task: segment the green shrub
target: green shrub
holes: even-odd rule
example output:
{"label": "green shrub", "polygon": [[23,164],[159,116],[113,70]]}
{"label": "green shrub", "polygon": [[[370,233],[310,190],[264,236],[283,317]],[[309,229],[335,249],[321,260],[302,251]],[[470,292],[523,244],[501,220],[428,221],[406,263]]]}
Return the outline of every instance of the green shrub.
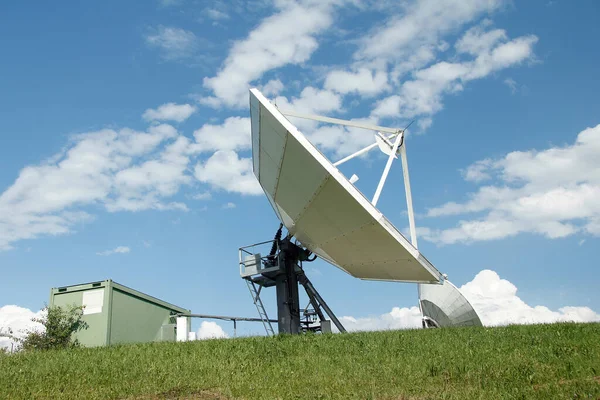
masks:
{"label": "green shrub", "polygon": [[32,321],[37,322],[43,325],[45,329],[43,331],[29,330],[24,338],[18,339],[23,351],[38,350],[61,349],[79,347],[79,341],[72,337],[73,333],[88,328],[88,324],[82,320],[83,312],[83,307],[74,305],[64,308],[57,306],[45,307],[46,315],[40,318],[33,318]]}

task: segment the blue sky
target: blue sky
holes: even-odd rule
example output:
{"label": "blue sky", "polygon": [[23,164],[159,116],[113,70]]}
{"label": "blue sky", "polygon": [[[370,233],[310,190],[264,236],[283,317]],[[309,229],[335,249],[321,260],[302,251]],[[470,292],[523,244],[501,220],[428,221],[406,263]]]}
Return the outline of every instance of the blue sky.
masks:
{"label": "blue sky", "polygon": [[[400,127],[415,119],[406,142],[421,251],[458,286],[464,285],[490,323],[566,318],[570,311],[583,320],[599,319],[600,299],[596,286],[600,211],[597,199],[600,194],[600,103],[598,2],[473,0],[440,2],[428,0],[396,2],[363,0],[215,2],[164,0],[141,3],[109,1],[94,4],[75,2],[56,4],[13,2],[0,5],[0,161],[0,289],[0,303],[38,311],[47,300],[50,287],[110,278],[198,313],[254,316],[255,310],[237,269],[237,247],[271,238],[279,223],[250,172],[248,88],[256,86],[283,108]],[[390,320],[414,318],[415,285],[359,281],[319,260],[308,270],[313,282],[335,311],[358,328],[392,327]],[[372,142],[371,133],[293,121],[323,151],[333,160]],[[378,206],[401,231],[407,228],[401,168],[393,168]],[[376,153],[344,165],[342,172],[361,176],[357,186],[370,198],[386,159]],[[259,332],[261,327],[245,325],[245,333]],[[509,310],[509,320],[498,320],[501,310]]]}

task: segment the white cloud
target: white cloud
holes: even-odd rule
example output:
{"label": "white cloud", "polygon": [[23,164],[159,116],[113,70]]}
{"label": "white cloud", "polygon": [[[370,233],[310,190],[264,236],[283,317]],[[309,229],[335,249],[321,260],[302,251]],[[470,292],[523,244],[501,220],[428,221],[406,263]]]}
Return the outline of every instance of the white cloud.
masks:
{"label": "white cloud", "polygon": [[280,92],[283,91],[284,87],[283,83],[278,79],[268,81],[262,88],[261,91],[265,96],[275,96],[279,95]]}
{"label": "white cloud", "polygon": [[488,20],[483,23],[470,29],[456,42],[455,47],[458,53],[466,53],[476,56],[482,53],[487,52],[498,44],[507,40],[507,35],[505,31],[501,29],[497,29],[486,31],[485,28],[490,24]]}
{"label": "white cloud", "polygon": [[241,156],[235,151],[245,151],[251,148],[250,118],[244,117],[229,117],[221,125],[206,124],[194,132],[195,142],[190,149],[197,153],[212,152],[209,158],[198,163],[195,168],[194,175],[201,182],[210,184],[214,188],[242,194],[258,195],[263,193],[261,188],[252,171],[252,159]]}
{"label": "white cloud", "polygon": [[326,89],[332,90],[342,94],[355,93],[366,95],[374,95],[389,88],[387,73],[384,71],[371,71],[365,68],[360,68],[355,72],[340,70],[334,70],[328,73],[324,85]]}
{"label": "white cloud", "polygon": [[107,256],[115,254],[123,254],[128,253],[130,252],[130,248],[126,246],[119,246],[111,250],[106,250],[101,252],[97,252],[96,255],[103,256]]}
{"label": "white cloud", "polygon": [[[571,321],[578,322],[600,322],[600,314],[587,307],[578,307],[568,306],[562,307],[555,311],[541,305],[531,306],[527,304],[517,296],[517,289],[515,285],[505,279],[501,279],[496,272],[489,270],[482,270],[474,278],[459,289],[471,304],[477,313],[485,326],[492,326],[512,324],[522,324],[549,323]],[[421,315],[418,306],[411,307],[394,307],[391,312],[376,316],[359,318],[346,316],[340,318],[343,325],[348,331],[363,331],[397,329],[408,329],[421,327]],[[415,297],[415,302],[419,301]]]}
{"label": "white cloud", "polygon": [[587,307],[578,307],[568,306],[562,307],[555,311],[541,305],[531,306],[527,304],[517,296],[517,287],[507,280],[501,279],[495,271],[483,270],[477,274],[473,280],[462,286],[460,290],[478,313],[484,325],[488,326],[514,324],[550,323],[571,321],[576,322],[600,322],[600,315]]}
{"label": "white cloud", "polygon": [[224,150],[247,150],[251,148],[251,135],[250,118],[246,117],[229,117],[220,125],[206,124],[194,132],[196,143],[193,147],[194,151],[202,152]]}
{"label": "white cloud", "polygon": [[222,328],[221,326],[214,322],[210,321],[203,321],[197,333],[197,339],[200,340],[210,339],[227,338],[229,337]]}
{"label": "white cloud", "polygon": [[189,118],[196,111],[196,107],[189,104],[177,104],[170,102],[172,103],[166,103],[160,106],[156,109],[147,109],[142,116],[146,121],[164,121],[169,120],[178,122],[182,122]]}
{"label": "white cloud", "polygon": [[215,8],[209,8],[204,11],[207,16],[212,20],[218,21],[221,20],[226,20],[230,18],[230,17],[226,12],[219,10]]}
{"label": "white cloud", "polygon": [[419,132],[423,132],[427,130],[433,123],[433,119],[431,118],[429,118],[425,117],[427,118],[420,118],[417,122],[417,127],[419,128]]}
{"label": "white cloud", "polygon": [[486,159],[475,163],[466,169],[465,179],[477,182],[495,178],[495,184],[480,187],[476,192],[469,194],[469,200],[463,203],[450,202],[428,210],[428,216],[433,217],[485,212],[485,216],[470,220],[461,220],[457,227],[441,230],[431,230],[424,237],[429,240],[443,244],[498,239],[527,232],[541,234],[549,238],[561,238],[579,232],[600,236],[598,228],[600,219],[600,172],[600,125],[580,131],[574,144],[562,147],[554,147],[541,151],[518,151],[512,152],[497,160]]}
{"label": "white cloud", "polygon": [[[9,334],[16,338],[21,338],[25,336],[28,331],[34,331],[43,330],[44,328],[42,324],[32,321],[33,318],[42,318],[44,315],[44,311],[33,312],[31,310],[14,305],[7,305],[0,307],[0,333]],[[18,346],[17,342],[9,337],[4,337],[0,336],[0,348],[4,348],[10,350],[12,346],[15,350]]]}
{"label": "white cloud", "polygon": [[225,209],[231,209],[236,208],[236,204],[232,202],[227,202],[229,203],[223,204],[222,208]]}
{"label": "white cloud", "polygon": [[262,189],[259,184],[252,171],[252,160],[249,158],[240,158],[236,152],[229,150],[219,150],[212,155],[209,159],[196,165],[194,173],[197,179],[202,182],[209,184],[215,188],[242,194],[254,195],[258,195],[263,193]]}
{"label": "white cloud", "polygon": [[[360,40],[361,44],[359,49],[355,54],[355,58],[359,60],[383,60],[387,62],[405,59],[419,48],[435,45],[444,48],[440,40],[443,35],[453,32],[465,24],[480,16],[498,9],[506,1],[500,0],[447,0],[442,8],[437,0],[415,0],[396,6],[404,9],[398,14],[393,14],[384,24],[379,25]],[[426,61],[431,58],[425,56]]]}
{"label": "white cloud", "polygon": [[196,200],[208,200],[212,198],[212,194],[210,192],[206,191],[205,192],[199,193],[192,196],[193,199]]}
{"label": "white cloud", "polygon": [[515,94],[517,91],[517,84],[515,80],[511,78],[508,78],[503,81],[509,88],[512,94]]}
{"label": "white cloud", "polygon": [[221,68],[216,76],[204,79],[204,86],[214,92],[214,97],[201,100],[205,105],[216,106],[222,104],[233,107],[243,107],[247,105],[247,90],[251,82],[260,78],[266,72],[290,64],[298,64],[307,61],[318,46],[316,36],[331,26],[333,9],[331,1],[306,0],[299,2],[280,1],[275,4],[281,9],[275,14],[263,20],[245,39],[235,42]]}
{"label": "white cloud", "polygon": [[474,62],[471,66],[471,70],[464,80],[470,80],[482,78],[493,72],[513,66],[529,60],[534,61],[533,45],[537,44],[538,38],[533,35],[528,35],[517,38],[505,43],[500,44],[488,52],[478,54]]}
{"label": "white cloud", "polygon": [[23,168],[14,183],[0,195],[0,250],[10,249],[13,242],[45,235],[57,235],[71,232],[75,225],[94,219],[85,206],[104,206],[108,211],[154,209],[186,209],[184,204],[163,201],[177,192],[179,186],[188,182],[191,178],[185,174],[189,162],[188,149],[189,142],[185,137],[179,136],[172,126],[163,124],[150,127],[145,133],[125,128],[120,130],[106,129],[74,136],[64,151],[39,164]]}
{"label": "white cloud", "polygon": [[493,161],[489,159],[485,159],[476,162],[468,167],[463,171],[463,176],[466,181],[479,182],[490,179],[491,177],[487,171],[488,171]]}
{"label": "white cloud", "polygon": [[159,199],[173,196],[178,192],[180,187],[191,182],[191,177],[186,174],[187,167],[190,161],[190,142],[186,137],[180,136],[167,146],[159,157],[117,172],[114,177],[114,183],[116,198],[107,202],[107,210],[112,211],[126,210],[131,211],[137,211],[151,208],[156,209],[176,209],[187,211],[187,207],[181,203],[162,203]]}
{"label": "white cloud", "polygon": [[436,59],[438,51],[447,51],[447,43],[442,41],[441,43],[435,44],[423,45],[413,51],[405,58],[394,63],[390,75],[391,80],[393,81],[395,85],[399,85],[404,75],[410,72],[415,71],[425,66]]}
{"label": "white cloud", "polygon": [[421,115],[429,116],[435,114],[443,108],[442,100],[444,94],[450,94],[462,91],[465,83],[476,79],[480,79],[496,71],[516,65],[533,58],[533,46],[537,41],[537,37],[530,35],[517,38],[506,42],[506,33],[500,29],[490,32],[483,32],[479,26],[468,31],[457,43],[458,52],[467,52],[475,57],[474,59],[456,62],[441,61],[426,68],[414,72],[414,79],[404,82],[399,89],[399,94],[388,97],[379,101],[372,114],[378,117],[412,118]]}
{"label": "white cloud", "polygon": [[178,28],[161,26],[157,28],[155,32],[146,36],[146,43],[150,46],[161,50],[162,57],[167,60],[179,60],[187,58],[193,55],[198,48],[198,39],[193,32]]}
{"label": "white cloud", "polygon": [[[497,10],[508,2],[504,0],[451,0],[444,3],[443,12],[437,0],[414,0],[401,3],[389,3],[387,12],[390,16],[384,23],[378,24],[364,36],[358,39],[359,47],[353,55],[354,61],[350,67],[351,72],[361,68],[367,68],[378,71],[382,74],[389,70],[391,80],[395,85],[399,85],[403,76],[408,73],[424,67],[436,59],[439,53],[447,52],[449,45],[442,37],[455,33],[465,25]],[[379,115],[392,116],[397,115],[397,107],[393,111]],[[465,40],[465,48],[469,42]],[[486,21],[485,26],[490,24]]]}
{"label": "white cloud", "polygon": [[340,95],[333,92],[334,91],[320,89],[310,86],[303,89],[298,97],[291,97],[291,99],[281,96],[276,97],[274,101],[277,106],[282,110],[292,110],[297,112],[309,114],[316,113],[325,113],[331,111],[339,111],[342,106],[342,99]]}
{"label": "white cloud", "polygon": [[[356,120],[379,124],[382,117],[406,118],[420,116],[418,126],[422,132],[431,125],[433,114],[442,108],[443,95],[459,92],[465,83],[532,58],[533,35],[508,41],[506,31],[491,28],[489,20],[467,31],[453,46],[455,54],[426,68],[441,53],[449,51],[450,47],[443,36],[457,34],[462,27],[500,8],[505,0],[453,0],[440,12],[439,4],[432,0],[413,0],[387,8],[390,18],[357,40],[344,42],[358,45],[347,70],[326,65],[312,70],[325,72],[299,93],[293,93],[300,81],[287,82],[282,70],[265,76],[267,72],[291,65],[306,70],[305,64],[319,48],[319,37],[334,26],[335,11],[346,5],[362,7],[363,3],[344,0],[303,0],[298,2],[277,0],[275,13],[264,19],[242,39],[235,41],[217,73],[203,81],[204,87],[212,93],[199,101],[214,106],[247,107],[247,89],[250,84],[261,84],[266,95],[275,96],[278,107],[305,113],[328,114],[344,114],[357,104],[344,104],[344,95],[372,96],[388,90],[396,95],[379,100],[370,116],[357,116]],[[250,147],[250,118],[231,116],[218,125],[208,123],[194,132],[194,142],[190,143],[170,125],[153,126],[146,132],[108,130],[86,134],[74,139],[67,152],[44,164],[25,168],[13,186],[0,196],[0,249],[7,249],[17,240],[48,234],[56,235],[72,232],[76,225],[91,220],[90,206],[103,207],[109,211],[154,209],[161,210],[187,210],[187,205],[170,199],[184,185],[191,183],[189,165],[194,157],[194,176],[214,188],[241,194],[262,194],[261,189],[251,171],[251,161],[246,152]],[[340,157],[374,142],[369,131],[321,125],[312,121],[294,119],[294,123],[322,150]],[[167,60],[180,60],[195,55],[202,40],[192,32],[172,27],[158,26],[146,39],[148,45],[159,49]],[[149,121],[184,121],[197,110],[190,104],[167,103],[145,111],[143,118]],[[205,10],[208,17],[220,19],[224,10],[239,13],[248,8],[238,5],[226,9],[216,3]],[[18,186],[26,198],[16,200],[10,196]],[[587,228],[589,232],[600,231],[600,224],[591,220]],[[80,167],[63,168],[74,157]],[[10,210],[16,205],[24,211],[11,215]],[[402,76],[411,72],[413,77],[400,84]]]}
{"label": "white cloud", "polygon": [[[344,113],[343,96],[354,94],[373,96],[385,91],[395,91],[395,95],[379,100],[371,115],[356,119],[376,124],[384,117],[407,118],[421,116],[418,126],[422,133],[433,123],[431,116],[442,108],[443,94],[460,92],[465,82],[486,76],[500,69],[518,64],[532,57],[532,46],[538,38],[526,36],[509,41],[505,31],[490,29],[491,22],[485,21],[466,32],[456,44],[454,62],[439,62],[428,68],[418,70],[433,61],[439,52],[446,52],[450,47],[442,36],[456,33],[463,26],[502,7],[504,0],[452,0],[443,13],[439,11],[439,4],[431,0],[415,0],[391,8],[391,17],[382,25],[369,32],[356,42],[359,46],[348,69],[324,67],[323,88],[315,86],[305,87],[299,95],[286,97],[278,96],[273,100],[280,109],[310,114]],[[202,104],[212,106],[247,107],[247,90],[250,84],[260,80],[266,72],[288,65],[301,65],[309,59],[318,46],[317,37],[332,26],[334,8],[349,4],[361,7],[359,3],[339,1],[320,2],[308,0],[299,2],[280,1],[276,3],[277,12],[263,20],[245,39],[235,42],[216,76],[204,78],[204,86],[212,91],[212,96],[199,99]],[[324,125],[311,121],[294,118],[293,122],[321,149],[340,157],[372,143],[373,137],[367,131]],[[250,148],[250,124],[248,118],[232,117],[220,125],[207,124],[195,132],[197,151],[243,151]],[[267,96],[275,96],[282,91],[284,86],[281,79],[271,79],[261,88]],[[220,173],[227,181],[244,180],[250,168],[247,162],[246,167],[237,169],[243,176],[234,176],[230,173]],[[399,84],[400,76],[411,71],[415,71],[412,79]],[[233,186],[229,184],[220,184],[213,178],[212,186],[227,190]],[[243,155],[230,153],[229,161],[244,160]],[[205,174],[200,174],[203,182],[212,180]],[[218,160],[225,161],[222,154]],[[210,159],[203,163],[209,165]]]}

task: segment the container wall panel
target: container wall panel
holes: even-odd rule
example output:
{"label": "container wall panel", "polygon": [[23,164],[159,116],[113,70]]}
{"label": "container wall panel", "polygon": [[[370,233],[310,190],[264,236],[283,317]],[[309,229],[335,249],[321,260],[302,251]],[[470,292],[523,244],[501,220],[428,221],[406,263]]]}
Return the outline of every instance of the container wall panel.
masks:
{"label": "container wall panel", "polygon": [[[75,334],[75,338],[84,346],[89,347],[102,346],[107,344],[108,304],[108,297],[105,292],[103,303],[102,311],[83,315],[82,320],[88,324],[88,328],[80,331]],[[79,291],[68,291],[60,293],[53,293],[51,301],[51,305],[63,307],[67,307],[73,305],[79,306],[83,305],[83,296],[86,291],[81,290]],[[100,289],[107,291],[106,287]]]}
{"label": "container wall panel", "polygon": [[112,309],[110,344],[142,342],[148,342],[161,340],[161,330],[163,325],[170,323],[170,314],[171,310],[145,300],[115,288],[112,297],[113,304]]}

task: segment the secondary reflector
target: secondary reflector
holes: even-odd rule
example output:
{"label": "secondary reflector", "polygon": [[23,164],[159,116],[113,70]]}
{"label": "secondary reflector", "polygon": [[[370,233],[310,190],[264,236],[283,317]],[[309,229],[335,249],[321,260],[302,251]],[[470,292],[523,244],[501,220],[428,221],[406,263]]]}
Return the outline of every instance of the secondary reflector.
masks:
{"label": "secondary reflector", "polygon": [[370,202],[288,119],[256,89],[250,89],[250,100],[253,161],[253,170],[276,214],[285,226],[302,244],[320,257],[355,277],[364,279],[428,283],[439,283],[442,275]]}
{"label": "secondary reflector", "polygon": [[455,286],[449,280],[444,280],[443,285],[435,285],[423,284],[419,285],[419,298],[421,310],[424,318],[424,323],[429,327],[471,326],[483,326],[477,314],[471,305]]}

